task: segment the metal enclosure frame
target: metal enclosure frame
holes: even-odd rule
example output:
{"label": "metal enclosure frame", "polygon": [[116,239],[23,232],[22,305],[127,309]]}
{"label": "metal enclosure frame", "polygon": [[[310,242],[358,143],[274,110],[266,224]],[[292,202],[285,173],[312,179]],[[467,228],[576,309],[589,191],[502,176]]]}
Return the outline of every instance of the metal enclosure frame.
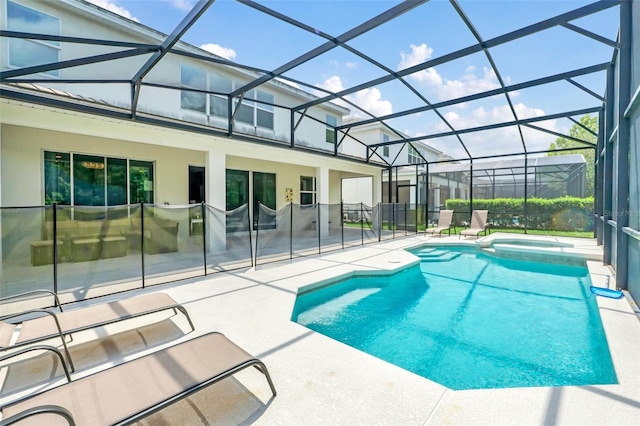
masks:
{"label": "metal enclosure frame", "polygon": [[[428,7],[428,0],[408,0],[400,2],[365,22],[336,37],[251,0],[239,0],[239,3],[274,19],[320,37],[325,43],[272,70],[237,63],[211,55],[198,55],[183,48],[182,37],[210,8],[215,0],[199,0],[177,27],[158,44],[151,44],[0,30],[0,39],[31,39],[123,48],[115,52],[21,68],[0,71],[0,96],[4,98],[172,128],[270,145],[282,149],[294,149],[319,155],[339,157],[346,160],[379,165],[383,174],[388,174],[390,192],[395,168],[406,165],[397,157],[389,162],[376,152],[379,147],[399,144],[403,146],[442,137],[454,137],[468,155],[445,161],[469,161],[472,169],[474,161],[493,156],[473,157],[466,145],[465,136],[483,131],[509,127],[517,128],[521,150],[498,156],[524,155],[525,169],[530,156],[545,152],[529,149],[523,128],[528,128],[573,140],[596,152],[595,212],[597,225],[595,232],[598,242],[604,245],[604,263],[613,263],[619,287],[630,289],[636,300],[640,300],[640,274],[629,275],[629,262],[639,263],[640,228],[636,220],[629,221],[639,211],[630,209],[631,203],[636,206],[638,194],[631,191],[633,177],[637,177],[640,125],[640,65],[631,61],[640,49],[640,7],[637,0],[602,0],[489,39],[484,39],[457,0],[449,0],[457,15],[475,39],[477,43],[399,71],[392,70],[349,44],[354,39],[416,8]],[[139,94],[147,87],[225,95],[231,112],[235,101],[240,102],[248,91],[276,78],[283,79],[305,88],[320,91],[326,95],[295,106],[270,105],[288,111],[291,120],[289,145],[265,138],[239,134],[234,129],[235,113],[229,112],[227,131],[201,127],[189,123],[139,114],[138,107]],[[612,60],[516,84],[507,85],[492,56],[491,49],[558,26],[613,49]],[[15,89],[17,83],[44,83],[51,80],[32,76],[37,73],[111,61],[148,54],[152,55],[142,67],[132,73],[129,79],[88,79],[56,80],[63,83],[121,84],[131,86],[131,104],[129,110],[111,108],[100,104],[91,105]],[[440,102],[431,102],[405,78],[411,74],[453,61],[481,52],[491,65],[500,84],[499,88]],[[166,55],[179,55],[255,73],[255,79],[228,94],[146,82],[145,77]],[[334,48],[344,49],[383,71],[385,75],[334,93],[308,82],[300,81],[283,74]],[[564,80],[588,94],[593,101],[582,108],[531,118],[518,117],[511,97],[513,92]],[[307,114],[309,108],[338,99],[369,117],[333,127],[336,144],[332,153],[295,144],[295,134],[302,119],[320,121]],[[440,109],[493,96],[504,96],[513,117],[510,121],[462,129],[455,128]],[[377,116],[361,108],[347,96],[391,81],[397,81],[418,97],[424,105],[382,116]],[[599,114],[598,145],[535,125],[545,120],[566,118],[579,125],[576,117],[588,113]],[[389,124],[388,120],[432,110],[449,130],[417,137],[408,137]],[[619,7],[620,26],[617,40],[610,40],[577,25],[573,22],[613,7]],[[377,122],[397,136],[397,140],[367,145],[350,135],[351,129]],[[578,82],[575,77],[606,72],[607,94],[598,94]],[[338,146],[347,137],[366,147],[366,159],[356,159],[339,153]],[[614,88],[614,75],[618,75],[619,89]],[[612,252],[612,238],[616,241],[616,253]],[[614,162],[617,170],[616,177],[612,174]],[[428,170],[429,162],[422,158]],[[614,116],[615,104],[619,113]]]}

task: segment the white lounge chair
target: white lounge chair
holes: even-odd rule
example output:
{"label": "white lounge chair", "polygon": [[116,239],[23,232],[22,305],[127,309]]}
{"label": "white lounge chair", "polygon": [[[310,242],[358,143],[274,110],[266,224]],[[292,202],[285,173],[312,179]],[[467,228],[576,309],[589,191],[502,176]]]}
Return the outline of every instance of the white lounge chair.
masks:
{"label": "white lounge chair", "polygon": [[478,237],[481,232],[484,232],[485,236],[487,232],[487,222],[488,210],[473,210],[472,214],[470,226],[469,228],[461,231],[459,237],[463,235],[467,235],[474,236]]}
{"label": "white lounge chair", "polygon": [[439,213],[439,217],[437,226],[432,228],[426,228],[424,233],[435,235],[436,233],[440,235],[443,231],[447,230],[450,236],[451,234],[452,222],[454,210],[441,210]]}
{"label": "white lounge chair", "polygon": [[[165,293],[155,293],[137,296],[108,303],[96,304],[77,309],[64,311],[56,294],[47,290],[26,293],[1,299],[3,302],[36,293],[48,293],[52,295],[60,312],[55,312],[51,310],[37,309],[0,317],[0,351],[6,351],[16,347],[27,345],[55,338],[60,338],[71,370],[75,370],[67,346],[65,337],[83,331],[117,322],[171,309],[176,313],[180,311],[185,315],[193,332],[194,326],[185,308]],[[39,313],[45,315],[34,319],[28,319],[18,323],[14,323],[7,321],[30,313]],[[20,332],[15,340],[13,335],[16,331]]]}

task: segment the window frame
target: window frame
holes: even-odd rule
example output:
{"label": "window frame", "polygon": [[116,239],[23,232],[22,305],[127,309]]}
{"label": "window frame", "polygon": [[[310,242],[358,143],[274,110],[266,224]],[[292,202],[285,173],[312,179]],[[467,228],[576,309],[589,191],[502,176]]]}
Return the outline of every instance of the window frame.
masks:
{"label": "window frame", "polygon": [[[108,208],[114,206],[131,205],[131,173],[132,162],[147,163],[150,165],[152,172],[152,186],[151,190],[153,199],[148,204],[154,204],[156,197],[156,162],[152,160],[143,160],[139,159],[99,154],[68,151],[43,149],[42,152],[42,194],[44,205],[52,205],[53,202],[47,204],[47,199],[46,186],[47,188],[46,161],[47,153],[55,154],[69,155],[67,174],[69,179],[69,204],[63,204],[56,200],[56,204],[68,206],[87,206],[84,204],[77,204],[75,201],[76,195],[76,186],[74,169],[75,161],[75,156],[89,156],[102,159],[104,167],[104,174],[102,183],[104,199],[104,204],[96,206]],[[109,204],[109,179],[108,174],[109,164],[109,160],[124,160],[126,165],[126,180],[125,184],[126,198],[126,203],[113,205]]]}
{"label": "window frame", "polygon": [[420,156],[419,151],[412,146],[408,144],[408,163],[411,164],[417,164],[422,163],[422,159]]}
{"label": "window frame", "polygon": [[[182,62],[180,65],[180,86],[188,89],[208,91],[209,83],[209,76],[207,71],[200,68],[187,63]],[[209,110],[209,98],[206,93],[200,92],[186,91],[183,92],[181,89],[180,98],[180,109],[182,110],[204,114],[207,114]],[[204,88],[195,87],[184,83],[182,78],[183,76],[183,68],[190,68],[195,71],[204,73],[205,81]],[[196,109],[190,108],[185,107],[183,101],[184,92],[188,94],[203,95],[205,100],[204,105],[204,111]]]}
{"label": "window frame", "polygon": [[[299,188],[300,198],[300,206],[315,206],[317,202],[317,194],[316,177],[312,176],[304,176],[300,175],[300,184]],[[303,190],[303,179],[311,179],[313,190]],[[303,203],[303,194],[312,194],[312,203]]]}
{"label": "window frame", "polygon": [[[228,102],[228,96],[220,94],[208,93],[203,93],[205,96],[205,106],[203,111],[184,107],[182,101],[182,91],[180,109],[182,110],[204,114],[210,117],[226,120],[235,115],[235,121],[241,125],[264,129],[275,132],[275,95],[269,92],[258,89],[252,89],[245,94],[240,103],[240,98],[234,98],[232,104],[232,111],[227,110],[227,117],[214,113],[212,99],[215,98]],[[215,77],[223,79],[230,83],[230,92],[245,85],[223,74],[198,67],[183,61],[180,65],[180,86],[188,89],[203,90],[206,92],[212,92],[212,79]],[[182,78],[182,70],[186,67],[205,73],[205,88],[200,88],[183,83]],[[236,111],[239,106],[250,109],[251,123],[244,120],[239,120]],[[258,119],[259,111],[265,114],[271,114],[271,127],[265,126],[260,124]],[[250,111],[246,111],[247,117]]]}
{"label": "window frame", "polygon": [[[389,147],[388,145],[384,145],[383,148],[383,156],[387,158],[389,157]],[[389,135],[385,134],[382,134],[382,142],[385,143],[390,141],[390,139]]]}
{"label": "window frame", "polygon": [[[334,145],[336,145],[335,128],[338,124],[338,117],[330,114],[326,114],[325,121],[326,125],[325,132],[325,142]],[[330,124],[333,120],[336,124]]]}
{"label": "window frame", "polygon": [[[209,107],[208,106],[209,115],[227,120],[229,119],[230,113],[228,106],[228,96],[213,94],[210,93],[208,97]],[[212,103],[212,97],[223,100],[226,106],[225,108],[227,112],[226,116],[218,115],[213,112]],[[225,80],[229,82],[230,92],[233,91],[234,81],[226,76],[215,72],[209,72],[207,80],[208,82],[210,91],[214,91],[211,83],[214,76]]]}
{"label": "window frame", "polygon": [[[60,42],[44,40],[9,38],[7,41],[7,67],[13,69],[25,68],[11,63],[11,41],[20,42],[31,43],[55,50],[57,58],[55,62],[60,62],[60,54],[62,49]],[[7,0],[5,3],[5,20],[6,30],[13,31],[25,32],[19,28],[11,28],[9,24],[9,3],[10,3],[44,16],[55,19],[57,22],[57,34],[50,34],[53,35],[61,35],[62,22],[60,17],[49,14],[31,6],[27,6],[11,0]],[[50,71],[37,73],[35,74],[51,78],[60,78],[60,69]],[[31,64],[26,66],[26,67],[37,66],[42,64]]]}

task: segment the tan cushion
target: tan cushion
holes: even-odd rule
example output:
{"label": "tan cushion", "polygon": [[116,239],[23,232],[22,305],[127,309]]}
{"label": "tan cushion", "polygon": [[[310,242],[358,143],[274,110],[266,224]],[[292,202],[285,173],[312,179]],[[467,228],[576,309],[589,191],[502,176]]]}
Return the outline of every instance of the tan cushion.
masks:
{"label": "tan cushion", "polygon": [[[28,408],[45,405],[57,405],[68,409],[72,414],[77,425],[114,424],[196,385],[227,371],[231,368],[255,358],[221,334],[211,333],[197,338],[101,372],[88,376],[37,395],[21,403],[3,408],[3,418],[7,418]],[[24,424],[43,425],[43,419],[36,416],[27,420]]]}
{"label": "tan cushion", "polygon": [[9,346],[13,334],[15,329],[16,329],[16,325],[15,325],[2,321],[0,324],[0,347],[5,347]]}
{"label": "tan cushion", "polygon": [[[113,322],[141,315],[148,312],[171,306],[177,305],[177,302],[165,293],[155,293],[153,294],[143,295],[108,303],[104,303],[93,305],[83,308],[56,313],[63,333],[68,332],[86,330],[94,327],[98,324]],[[48,337],[56,337],[58,333],[53,316],[47,315],[42,317],[23,322],[17,343],[34,340],[41,340]]]}

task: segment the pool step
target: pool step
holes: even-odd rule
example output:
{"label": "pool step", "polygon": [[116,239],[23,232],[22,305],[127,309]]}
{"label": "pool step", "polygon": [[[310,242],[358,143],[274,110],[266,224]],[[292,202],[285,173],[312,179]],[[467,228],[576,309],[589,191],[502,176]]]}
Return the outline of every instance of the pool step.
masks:
{"label": "pool step", "polygon": [[435,248],[425,248],[416,252],[415,254],[419,256],[422,255],[426,255],[435,252],[442,252],[442,250],[439,250]]}
{"label": "pool step", "polygon": [[431,248],[427,249],[421,250],[415,253],[415,255],[424,258],[437,257],[442,255],[448,253],[447,251]]}
{"label": "pool step", "polygon": [[421,258],[421,262],[443,262],[450,261],[460,256],[461,253],[457,253],[446,251],[438,250],[434,250],[427,253],[419,252],[414,254]]}

